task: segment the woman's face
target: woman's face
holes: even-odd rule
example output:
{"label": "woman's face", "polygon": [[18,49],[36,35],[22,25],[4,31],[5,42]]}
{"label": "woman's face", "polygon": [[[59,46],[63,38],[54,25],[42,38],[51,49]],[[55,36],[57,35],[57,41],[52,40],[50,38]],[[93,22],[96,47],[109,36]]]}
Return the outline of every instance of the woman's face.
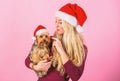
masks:
{"label": "woman's face", "polygon": [[62,20],[60,18],[56,17],[56,19],[55,24],[56,28],[55,32],[59,34],[63,34],[64,32],[64,30],[62,24]]}

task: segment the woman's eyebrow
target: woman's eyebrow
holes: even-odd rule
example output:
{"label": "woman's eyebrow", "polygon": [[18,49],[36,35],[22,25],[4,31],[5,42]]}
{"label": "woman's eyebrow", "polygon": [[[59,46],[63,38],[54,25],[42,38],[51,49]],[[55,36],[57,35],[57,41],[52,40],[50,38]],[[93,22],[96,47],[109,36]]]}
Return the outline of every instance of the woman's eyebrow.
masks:
{"label": "woman's eyebrow", "polygon": [[61,21],[63,20],[59,20],[57,21]]}

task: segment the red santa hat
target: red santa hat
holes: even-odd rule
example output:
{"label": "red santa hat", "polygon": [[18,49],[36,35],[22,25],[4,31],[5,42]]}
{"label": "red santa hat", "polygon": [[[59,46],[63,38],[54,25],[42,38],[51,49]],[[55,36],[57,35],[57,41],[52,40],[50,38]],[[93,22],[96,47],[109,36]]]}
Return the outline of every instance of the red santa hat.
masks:
{"label": "red santa hat", "polygon": [[57,11],[56,16],[57,17],[58,17],[64,20],[70,24],[74,27],[76,27],[76,29],[78,32],[82,32],[83,30],[83,25],[87,18],[85,11],[79,6],[77,4],[73,4],[69,3],[67,4],[58,10],[60,11]]}
{"label": "red santa hat", "polygon": [[40,25],[35,29],[32,39],[35,40],[36,40],[36,36],[41,34],[42,33],[48,32],[47,33],[49,32],[47,30],[44,26]]}

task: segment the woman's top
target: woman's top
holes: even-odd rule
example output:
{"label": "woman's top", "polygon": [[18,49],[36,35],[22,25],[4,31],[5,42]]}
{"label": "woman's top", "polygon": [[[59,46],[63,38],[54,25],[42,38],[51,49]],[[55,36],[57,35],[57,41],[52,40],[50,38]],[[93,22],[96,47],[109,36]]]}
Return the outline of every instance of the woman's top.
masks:
{"label": "woman's top", "polygon": [[[61,72],[59,72],[55,69],[52,67],[49,69],[47,75],[43,77],[39,77],[38,80],[39,81],[68,81],[70,77],[72,81],[78,81],[81,76],[83,73],[85,62],[87,55],[87,48],[85,45],[85,58],[81,66],[77,67],[69,60],[63,65],[65,70],[65,73],[63,77],[60,73]],[[30,60],[28,55],[27,58],[25,60],[25,65],[29,68],[30,68],[29,63],[30,65]]]}

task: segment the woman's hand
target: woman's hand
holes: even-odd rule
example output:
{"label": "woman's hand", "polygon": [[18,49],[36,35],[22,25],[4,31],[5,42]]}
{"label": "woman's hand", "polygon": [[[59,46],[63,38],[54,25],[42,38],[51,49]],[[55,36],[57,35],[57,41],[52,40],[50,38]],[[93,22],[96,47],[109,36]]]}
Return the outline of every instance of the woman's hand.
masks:
{"label": "woman's hand", "polygon": [[33,70],[39,71],[43,71],[47,72],[50,67],[51,67],[51,63],[53,63],[51,61],[47,62],[47,60],[42,60],[44,61],[40,61],[36,66],[35,64],[33,68],[35,69]]}
{"label": "woman's hand", "polygon": [[51,38],[55,41],[53,41],[53,45],[51,46],[55,47],[58,52],[61,56],[61,58],[64,65],[68,60],[69,60],[63,48],[62,44],[60,40],[54,37]]}
{"label": "woman's hand", "polygon": [[51,38],[55,41],[53,41],[53,45],[52,45],[55,49],[56,47],[56,51],[57,50],[59,54],[65,54],[65,52],[63,48],[62,44],[60,40],[54,37]]}

